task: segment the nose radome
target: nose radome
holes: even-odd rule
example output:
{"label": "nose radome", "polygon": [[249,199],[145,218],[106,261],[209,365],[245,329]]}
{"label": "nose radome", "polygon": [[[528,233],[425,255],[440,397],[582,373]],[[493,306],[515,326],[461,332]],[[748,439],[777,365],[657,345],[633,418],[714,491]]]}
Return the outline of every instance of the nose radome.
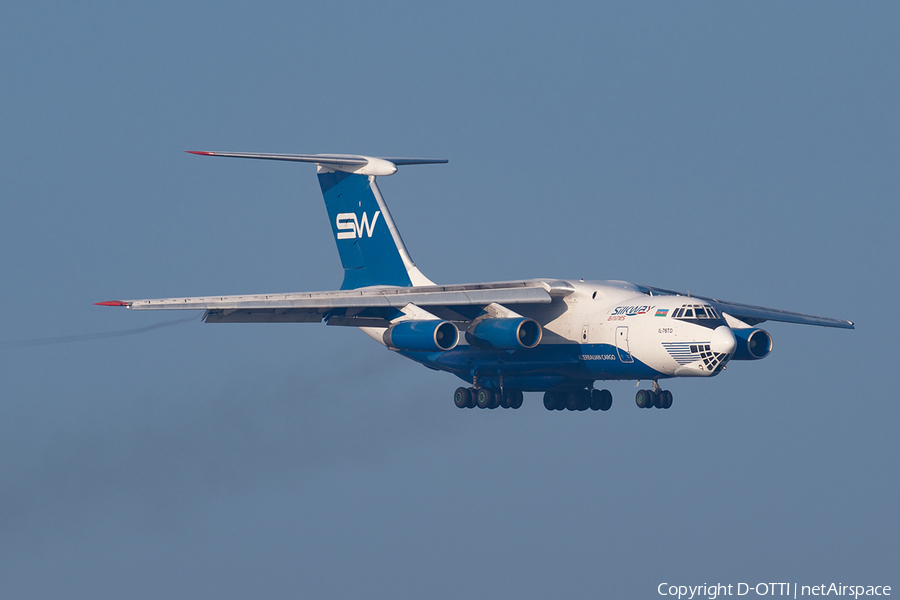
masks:
{"label": "nose radome", "polygon": [[721,325],[713,331],[711,339],[711,349],[713,353],[730,354],[735,350],[736,344],[735,338],[731,329],[725,325]]}

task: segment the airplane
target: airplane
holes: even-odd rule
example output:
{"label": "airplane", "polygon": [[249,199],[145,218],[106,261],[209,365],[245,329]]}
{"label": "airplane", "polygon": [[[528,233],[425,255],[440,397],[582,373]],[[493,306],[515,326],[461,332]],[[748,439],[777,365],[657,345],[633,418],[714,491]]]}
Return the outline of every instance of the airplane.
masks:
{"label": "airplane", "polygon": [[447,163],[446,159],[389,158],[336,154],[302,155],[188,151],[196,155],[311,163],[315,166],[344,273],[341,289],[332,291],[114,301],[95,303],[137,310],[204,310],[204,323],[251,323],[324,322],[328,325],[356,327],[386,347],[431,369],[451,373],[467,383],[454,391],[454,404],[460,408],[520,408],[525,392],[542,392],[546,410],[607,411],[613,403],[610,390],[593,388],[596,381],[633,380],[652,382],[652,387],[636,392],[635,403],[640,408],[670,409],[673,393],[660,387],[659,381],[679,377],[712,377],[720,374],[730,361],[761,360],[770,354],[774,342],[768,332],[755,326],[767,320],[854,330],[853,322],[732,302],[621,281],[536,279],[439,286],[423,275],[413,262],[376,183],[377,177],[393,175],[401,166]]}

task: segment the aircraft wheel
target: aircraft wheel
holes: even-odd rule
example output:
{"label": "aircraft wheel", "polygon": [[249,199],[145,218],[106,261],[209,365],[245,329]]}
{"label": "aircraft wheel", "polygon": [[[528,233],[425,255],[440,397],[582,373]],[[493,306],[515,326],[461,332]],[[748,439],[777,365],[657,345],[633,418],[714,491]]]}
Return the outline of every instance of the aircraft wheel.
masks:
{"label": "aircraft wheel", "polygon": [[547,391],[544,395],[544,405],[547,410],[565,410],[566,406],[566,394],[563,392],[555,392]]}
{"label": "aircraft wheel", "polygon": [[554,403],[555,401],[554,409],[558,411],[566,410],[567,398],[567,392],[554,392]]}
{"label": "aircraft wheel", "polygon": [[496,392],[497,399],[497,403],[501,408],[506,409],[510,407],[509,400],[509,390],[506,388],[501,389]]}
{"label": "aircraft wheel", "polygon": [[673,395],[671,391],[665,391],[661,393],[665,396],[662,408],[667,409],[671,407],[673,402]]}
{"label": "aircraft wheel", "polygon": [[599,410],[604,411],[608,411],[612,404],[612,394],[607,389],[599,390],[593,389],[595,390],[591,390],[590,399],[590,409],[595,411]]}
{"label": "aircraft wheel", "polygon": [[492,404],[494,400],[494,395],[491,390],[483,388],[477,390],[476,403],[479,408],[483,409],[488,408],[492,408]]}
{"label": "aircraft wheel", "polygon": [[650,403],[652,399],[648,390],[641,389],[636,393],[635,402],[639,408],[648,408],[652,406]]}
{"label": "aircraft wheel", "polygon": [[570,411],[575,411],[579,409],[580,403],[580,398],[577,390],[569,392],[566,396],[566,404],[565,408]]}
{"label": "aircraft wheel", "polygon": [[477,390],[474,388],[468,388],[469,396],[469,400],[466,408],[475,408],[477,405]]}
{"label": "aircraft wheel", "polygon": [[545,391],[543,398],[543,402],[545,409],[551,411],[555,409],[555,401],[550,391]]}
{"label": "aircraft wheel", "polygon": [[582,389],[577,391],[578,402],[577,411],[584,411],[590,408],[591,398],[591,393],[586,389]]}
{"label": "aircraft wheel", "polygon": [[663,397],[662,393],[650,390],[649,392],[651,397],[651,406],[655,408],[662,408],[662,403]]}
{"label": "aircraft wheel", "polygon": [[512,388],[504,388],[503,393],[505,404],[500,404],[505,408],[517,409],[521,406],[522,391]]}
{"label": "aircraft wheel", "polygon": [[455,391],[454,396],[454,401],[455,405],[459,408],[464,408],[468,407],[471,397],[470,393],[468,388],[460,387]]}
{"label": "aircraft wheel", "polygon": [[607,389],[599,390],[602,397],[602,403],[600,406],[600,411],[607,411],[611,408],[613,400],[611,392]]}

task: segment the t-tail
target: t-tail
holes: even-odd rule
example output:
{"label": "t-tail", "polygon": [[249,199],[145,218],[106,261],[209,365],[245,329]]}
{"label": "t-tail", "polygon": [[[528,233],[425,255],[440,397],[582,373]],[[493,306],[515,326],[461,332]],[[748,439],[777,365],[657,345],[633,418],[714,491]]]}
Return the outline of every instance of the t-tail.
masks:
{"label": "t-tail", "polygon": [[376,183],[376,177],[396,173],[398,166],[446,163],[447,159],[378,158],[359,155],[338,155],[334,154],[302,155],[208,152],[191,152],[200,155],[315,163],[329,218],[344,271],[344,278],[340,289],[353,289],[371,286],[398,286],[405,287],[434,284],[415,267]]}

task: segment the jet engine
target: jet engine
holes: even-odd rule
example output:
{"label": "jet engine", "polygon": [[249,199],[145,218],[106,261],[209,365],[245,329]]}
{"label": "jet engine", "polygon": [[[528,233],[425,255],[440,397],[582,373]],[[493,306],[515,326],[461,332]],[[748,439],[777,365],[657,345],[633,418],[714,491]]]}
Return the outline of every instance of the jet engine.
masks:
{"label": "jet engine", "polygon": [[383,335],[383,341],[389,347],[401,350],[434,352],[451,350],[456,346],[459,340],[459,331],[455,325],[449,321],[435,320],[409,320],[394,325],[387,329]]}
{"label": "jet engine", "polygon": [[773,343],[771,336],[765,331],[761,329],[751,328],[747,329],[733,329],[736,345],[735,351],[731,360],[756,360],[764,358],[770,353]]}
{"label": "jet engine", "polygon": [[465,333],[466,339],[470,345],[497,349],[510,350],[525,348],[534,348],[542,340],[542,328],[538,322],[529,318],[492,318],[479,321]]}

